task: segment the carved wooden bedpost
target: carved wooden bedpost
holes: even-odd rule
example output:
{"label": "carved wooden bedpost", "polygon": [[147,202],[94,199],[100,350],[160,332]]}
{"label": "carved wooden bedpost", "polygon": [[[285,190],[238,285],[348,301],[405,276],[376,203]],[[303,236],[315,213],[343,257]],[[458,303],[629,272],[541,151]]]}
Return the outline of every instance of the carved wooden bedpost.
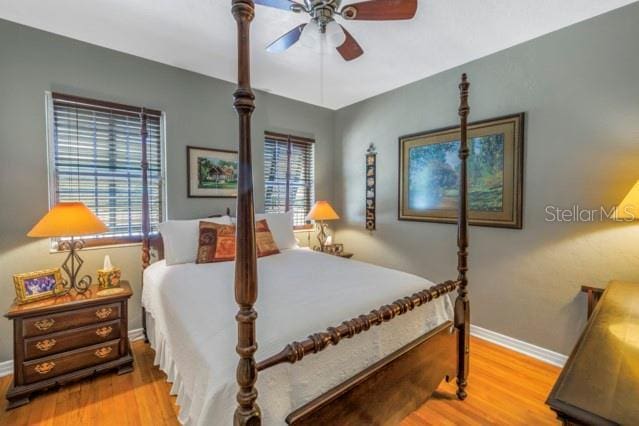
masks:
{"label": "carved wooden bedpost", "polygon": [[238,341],[236,350],[240,358],[237,368],[236,377],[239,388],[237,395],[238,404],[234,417],[234,424],[238,426],[262,424],[260,410],[256,403],[257,393],[255,386],[257,378],[257,369],[254,357],[257,347],[255,323],[257,316],[254,306],[257,298],[257,269],[253,193],[251,146],[251,115],[255,108],[254,97],[250,84],[250,25],[254,15],[254,0],[232,0],[232,13],[237,22],[238,42],[238,87],[234,94],[234,105],[239,117],[239,165],[237,212],[237,234],[235,276],[235,298],[240,310],[235,317],[238,325]]}
{"label": "carved wooden bedpost", "polygon": [[468,200],[467,159],[469,155],[467,128],[467,120],[470,109],[468,103],[468,93],[470,84],[468,83],[466,74],[463,74],[459,87],[460,91],[460,102],[459,111],[461,135],[460,140],[459,157],[461,161],[458,216],[458,295],[455,302],[455,326],[458,332],[458,352],[457,397],[463,401],[467,396],[466,390],[469,365],[469,348],[470,314],[469,301],[467,291],[467,275],[468,267],[467,260],[468,254],[467,250],[468,244]]}
{"label": "carved wooden bedpost", "polygon": [[[147,144],[148,140],[147,116],[143,108],[140,114],[141,122],[141,158],[142,188],[142,266],[144,271],[150,264],[150,211],[149,202],[148,179],[148,148]],[[146,312],[144,307],[142,307],[142,322],[145,342],[149,341],[148,339],[146,321]]]}

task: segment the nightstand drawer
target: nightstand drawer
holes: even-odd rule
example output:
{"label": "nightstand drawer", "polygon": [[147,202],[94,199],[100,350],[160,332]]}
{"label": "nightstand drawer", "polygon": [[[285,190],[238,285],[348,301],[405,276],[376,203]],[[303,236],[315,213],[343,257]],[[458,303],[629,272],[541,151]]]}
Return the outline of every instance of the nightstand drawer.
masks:
{"label": "nightstand drawer", "polygon": [[120,318],[120,304],[101,305],[93,307],[70,311],[57,314],[45,315],[37,317],[27,318],[23,320],[23,333],[24,337],[40,336],[42,335],[96,323],[108,321]]}
{"label": "nightstand drawer", "polygon": [[25,350],[25,360],[30,360],[51,355],[116,339],[120,337],[120,320],[113,321],[95,324],[89,326],[36,337],[29,338],[24,340]]}
{"label": "nightstand drawer", "polygon": [[23,371],[26,384],[32,383],[58,376],[71,371],[75,371],[120,358],[119,348],[120,340],[109,341],[109,342],[56,355],[29,362],[23,363]]}

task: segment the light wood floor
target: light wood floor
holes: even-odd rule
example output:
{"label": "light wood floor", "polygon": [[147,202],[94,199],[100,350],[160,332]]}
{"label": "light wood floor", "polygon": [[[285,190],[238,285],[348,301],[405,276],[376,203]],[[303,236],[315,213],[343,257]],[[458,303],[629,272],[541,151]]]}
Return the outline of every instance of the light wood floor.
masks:
{"label": "light wood floor", "polygon": [[[484,341],[473,338],[471,342],[471,365],[467,401],[461,402],[454,398],[455,385],[443,383],[433,397],[417,411],[404,420],[401,426],[434,425],[476,425],[491,424],[514,425],[531,425],[558,424],[553,413],[543,403],[558,375],[559,369]],[[175,398],[168,395],[170,387],[165,381],[165,375],[152,365],[153,351],[142,342],[133,342],[135,369],[133,373],[121,376],[109,374],[82,381],[36,396],[29,405],[5,412],[6,399],[0,407],[0,425],[73,425],[177,425]],[[3,396],[10,384],[11,377],[0,378],[0,391]]]}
{"label": "light wood floor", "polygon": [[456,400],[454,383],[442,383],[431,399],[418,410],[405,419],[401,426],[434,425],[440,426],[457,425],[486,425],[490,424],[505,425],[558,425],[555,415],[544,403],[560,372],[559,368],[482,340],[471,337],[470,373],[467,398],[464,402]]}

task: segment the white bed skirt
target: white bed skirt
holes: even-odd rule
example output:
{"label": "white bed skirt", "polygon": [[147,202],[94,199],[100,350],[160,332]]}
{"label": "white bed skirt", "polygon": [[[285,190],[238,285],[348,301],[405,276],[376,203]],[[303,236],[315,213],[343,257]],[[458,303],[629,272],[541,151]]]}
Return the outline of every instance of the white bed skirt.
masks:
{"label": "white bed skirt", "polygon": [[177,404],[180,408],[178,417],[178,421],[183,425],[187,425],[191,423],[188,415],[191,411],[191,399],[185,389],[177,367],[175,362],[171,355],[170,346],[158,328],[155,327],[155,320],[151,314],[147,310],[146,317],[147,336],[151,347],[155,352],[154,365],[156,366],[167,375],[167,382],[172,384],[169,394],[177,397]]}

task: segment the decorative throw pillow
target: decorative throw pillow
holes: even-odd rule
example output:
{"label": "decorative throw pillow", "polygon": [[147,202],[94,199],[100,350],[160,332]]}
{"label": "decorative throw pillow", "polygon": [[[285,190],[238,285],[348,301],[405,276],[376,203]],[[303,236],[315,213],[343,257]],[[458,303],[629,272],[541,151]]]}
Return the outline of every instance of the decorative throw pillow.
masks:
{"label": "decorative throw pillow", "polygon": [[275,242],[272,234],[270,230],[268,225],[267,220],[263,219],[256,222],[256,239],[257,251],[258,257],[264,257],[279,254],[280,250]]}
{"label": "decorative throw pillow", "polygon": [[218,262],[233,260],[235,256],[235,225],[224,225],[208,222],[200,222],[199,227],[199,237],[196,264]]}
{"label": "decorative throw pillow", "polygon": [[217,223],[223,225],[232,225],[229,215],[217,218],[207,218],[188,220],[169,220],[160,224],[159,229],[162,236],[164,247],[164,252],[167,265],[171,265],[196,262],[196,256],[198,249],[199,225],[200,221]]}
{"label": "decorative throw pillow", "polygon": [[[233,225],[223,225],[207,222],[200,222],[200,230],[199,243],[197,257],[197,263],[209,263],[235,260],[236,246],[236,227]],[[256,237],[257,253],[258,257],[263,257],[281,253],[274,241],[266,220],[256,221]]]}

